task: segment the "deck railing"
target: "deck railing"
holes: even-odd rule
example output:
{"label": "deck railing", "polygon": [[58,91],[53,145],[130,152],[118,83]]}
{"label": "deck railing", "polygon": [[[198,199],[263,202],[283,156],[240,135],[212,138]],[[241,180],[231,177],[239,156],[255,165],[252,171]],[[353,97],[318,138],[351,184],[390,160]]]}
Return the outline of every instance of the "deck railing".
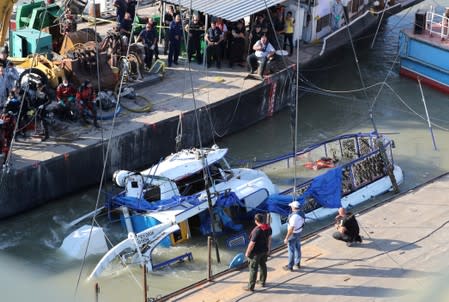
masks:
{"label": "deck railing", "polygon": [[448,30],[449,18],[446,16],[449,15],[449,11],[447,10],[446,9],[445,15],[438,14],[433,11],[433,9],[432,9],[426,13],[426,18],[425,29],[430,35],[431,36],[434,34],[439,35],[442,40],[443,40],[447,39],[448,35]]}

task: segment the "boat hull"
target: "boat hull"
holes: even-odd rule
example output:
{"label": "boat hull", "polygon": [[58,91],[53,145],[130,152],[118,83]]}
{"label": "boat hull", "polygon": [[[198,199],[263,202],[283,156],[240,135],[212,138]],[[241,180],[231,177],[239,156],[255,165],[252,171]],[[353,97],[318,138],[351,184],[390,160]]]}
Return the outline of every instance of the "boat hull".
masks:
{"label": "boat hull", "polygon": [[400,57],[400,74],[409,78],[420,81],[427,85],[445,93],[449,93],[449,64],[447,60],[449,53],[449,48],[442,42],[440,38],[432,36],[427,33],[421,34],[415,34],[408,30],[400,31],[399,41]]}

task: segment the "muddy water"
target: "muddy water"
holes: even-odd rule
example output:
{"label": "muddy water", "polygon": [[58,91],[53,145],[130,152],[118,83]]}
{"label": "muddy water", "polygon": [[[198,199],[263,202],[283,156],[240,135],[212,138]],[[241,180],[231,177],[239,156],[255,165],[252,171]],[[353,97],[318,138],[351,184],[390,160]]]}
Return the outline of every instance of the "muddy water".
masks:
{"label": "muddy water", "polygon": [[[374,100],[374,120],[379,132],[387,133],[395,140],[396,146],[394,153],[396,163],[402,167],[406,180],[400,187],[404,192],[449,170],[449,100],[447,96],[424,87],[424,96],[432,122],[437,149],[435,151],[427,124],[419,115],[425,116],[422,98],[417,83],[399,76],[397,66],[391,67],[396,58],[398,30],[402,27],[410,27],[417,6],[409,13],[405,12],[392,18],[383,26],[373,49],[366,48],[371,42],[364,43],[364,49],[356,49],[363,80],[366,87],[382,81],[388,76],[387,82],[391,89],[385,85],[379,94],[379,86],[367,90],[367,93],[346,93],[336,94],[335,91],[348,91],[362,87],[351,49],[347,48],[342,56],[330,61],[328,67],[307,71],[308,84],[315,91],[304,94],[299,101],[298,144],[303,146],[344,133],[370,131],[374,128],[368,114]],[[80,262],[68,259],[57,250],[68,231],[67,224],[81,214],[92,210],[96,197],[96,188],[46,205],[36,210],[0,223],[0,276],[2,281],[0,285],[2,301],[95,301],[94,283],[84,281],[99,258],[89,257],[83,267]],[[284,111],[270,119],[260,123],[243,132],[228,137],[216,142],[221,146],[229,147],[231,157],[238,161],[263,160],[292,150],[290,124],[290,112]],[[191,242],[188,247],[178,247],[169,250],[162,249],[156,250],[156,259],[161,261],[186,252],[192,252],[196,260],[192,263],[184,263],[150,274],[148,279],[151,298],[164,294],[206,277],[206,260],[207,252],[205,240]],[[99,301],[143,301],[143,276],[139,269],[122,269],[116,274],[107,276],[98,280],[100,288]],[[214,264],[213,272],[223,270],[238,250],[227,253],[221,252],[222,264]],[[426,1],[420,6],[425,7],[433,3]],[[223,239],[218,246],[226,245]],[[318,88],[332,91],[326,93]]]}

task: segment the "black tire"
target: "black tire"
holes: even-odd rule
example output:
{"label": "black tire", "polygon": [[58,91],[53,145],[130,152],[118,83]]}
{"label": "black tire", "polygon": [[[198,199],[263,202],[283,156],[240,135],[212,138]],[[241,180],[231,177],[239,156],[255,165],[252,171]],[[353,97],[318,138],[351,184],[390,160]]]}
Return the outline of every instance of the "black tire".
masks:
{"label": "black tire", "polygon": [[48,79],[44,72],[36,68],[30,68],[25,70],[20,74],[19,79],[19,83],[21,87],[24,87],[25,82],[28,77],[29,77],[29,79],[36,83],[40,81],[41,82],[45,85],[47,85],[48,81]]}

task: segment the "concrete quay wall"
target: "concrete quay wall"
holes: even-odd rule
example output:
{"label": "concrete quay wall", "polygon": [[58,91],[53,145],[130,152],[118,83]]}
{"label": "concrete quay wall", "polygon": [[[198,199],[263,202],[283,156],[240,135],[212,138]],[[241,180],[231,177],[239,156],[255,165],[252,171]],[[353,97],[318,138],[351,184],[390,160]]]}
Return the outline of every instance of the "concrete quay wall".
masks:
{"label": "concrete quay wall", "polygon": [[[99,140],[85,147],[73,147],[72,151],[19,168],[5,168],[1,171],[0,190],[0,220],[15,215],[64,196],[98,184],[100,180],[103,168],[103,159],[109,141]],[[224,99],[199,108],[197,112],[202,143],[206,147],[213,141],[214,130],[221,134],[230,134],[244,129],[268,117],[287,106],[295,97],[294,83],[289,79],[286,71],[273,75],[260,84]],[[111,142],[107,160],[106,175],[107,182],[116,169],[125,169],[129,170],[140,169],[156,162],[161,158],[175,151],[179,116],[172,116],[161,120],[152,122],[150,118],[138,128],[113,137]],[[183,130],[182,147],[186,148],[199,145],[195,115],[195,110],[184,110],[182,114],[182,126]]]}

